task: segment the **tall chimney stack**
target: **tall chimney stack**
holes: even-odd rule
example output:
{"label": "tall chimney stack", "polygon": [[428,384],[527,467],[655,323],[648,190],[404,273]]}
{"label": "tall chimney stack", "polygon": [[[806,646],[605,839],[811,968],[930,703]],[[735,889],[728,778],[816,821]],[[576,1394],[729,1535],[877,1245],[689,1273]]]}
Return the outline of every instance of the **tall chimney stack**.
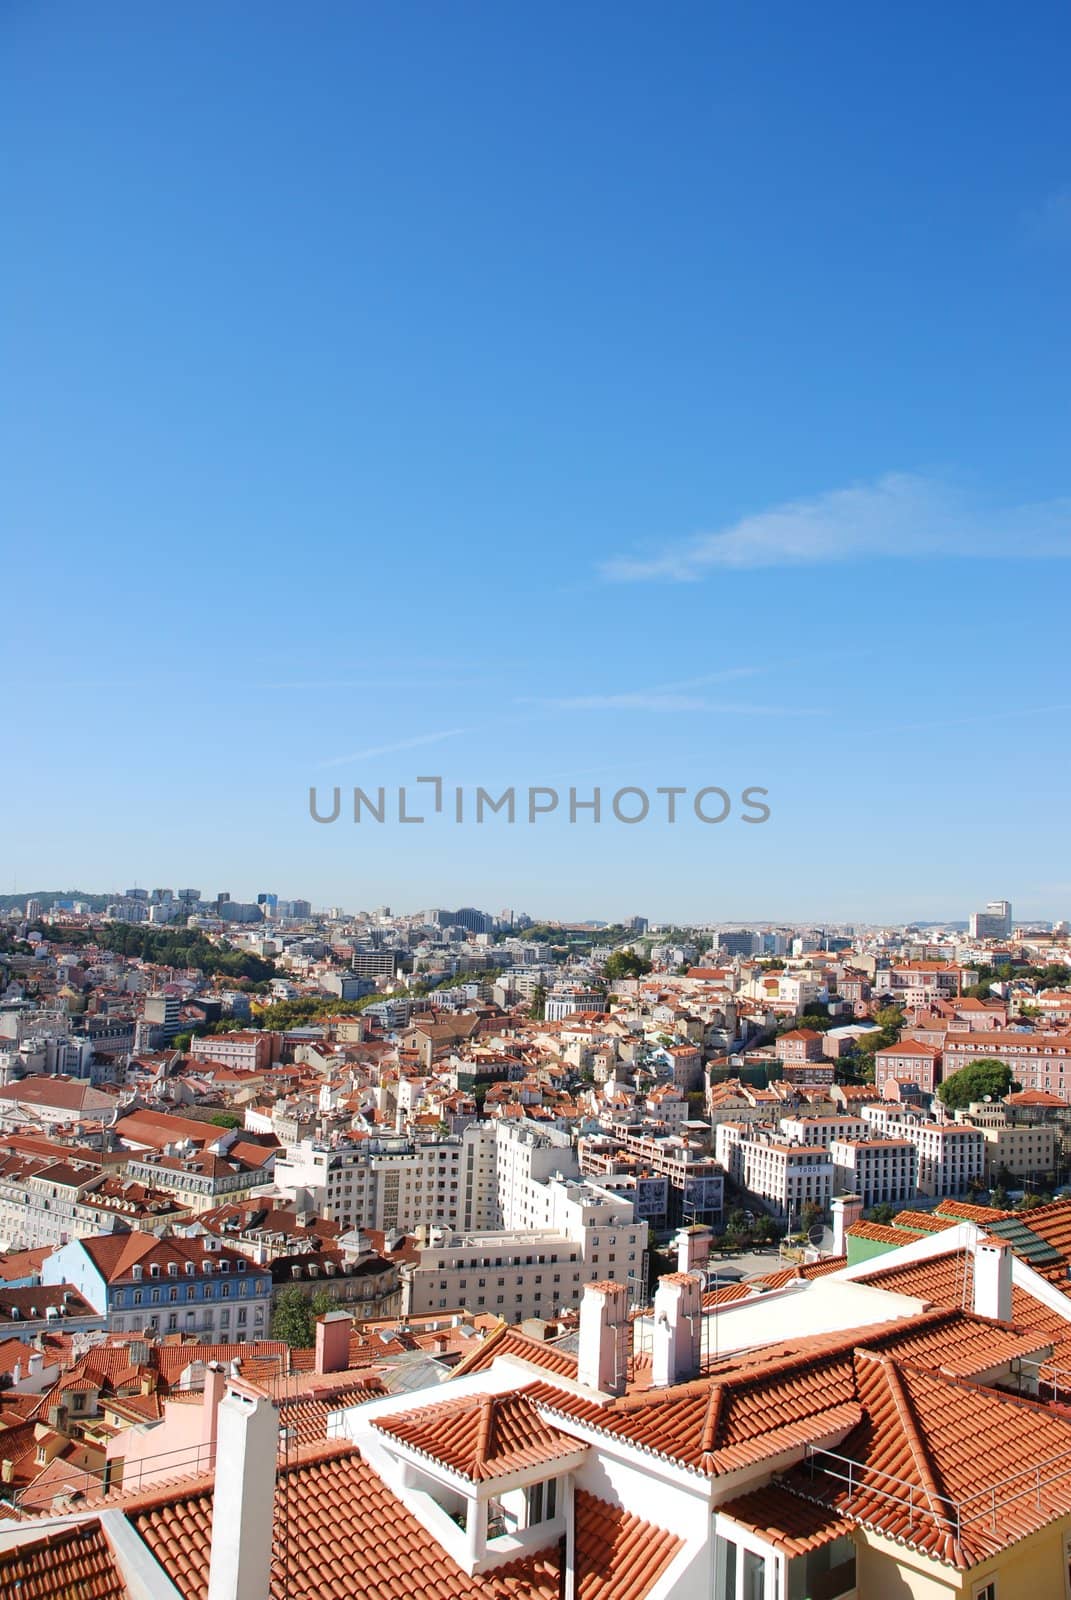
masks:
{"label": "tall chimney stack", "polygon": [[709,1259],[712,1240],[712,1230],[704,1225],[695,1225],[680,1229],[676,1237],[678,1268],[678,1273],[688,1273],[698,1269],[706,1269]]}
{"label": "tall chimney stack", "polygon": [[349,1349],[352,1320],[347,1312],[334,1311],[317,1318],[315,1332],[315,1372],[319,1375],[347,1370],[349,1366]]}
{"label": "tall chimney stack", "polygon": [[973,1307],[976,1314],[1006,1322],[1012,1321],[1012,1287],[1013,1255],[1008,1242],[990,1236],[979,1239],[974,1250],[974,1284]]}
{"label": "tall chimney stack", "polygon": [[624,1392],[629,1348],[629,1326],[626,1285],[609,1281],[585,1285],[580,1311],[577,1378],[581,1384],[607,1394],[617,1395]]}
{"label": "tall chimney stack", "polygon": [[856,1194],[846,1194],[833,1197],[831,1204],[833,1219],[833,1254],[839,1256],[847,1254],[847,1233],[854,1224],[861,1219],[864,1207],[862,1197]]}
{"label": "tall chimney stack", "polygon": [[231,1378],[217,1412],[216,1458],[208,1600],[270,1600],[273,1524],[279,1421],[277,1404],[256,1387]]}
{"label": "tall chimney stack", "polygon": [[659,1282],[654,1301],[654,1325],[652,1382],[654,1387],[662,1387],[685,1381],[698,1375],[700,1370],[702,1315],[702,1288],[698,1278],[688,1273],[664,1275]]}

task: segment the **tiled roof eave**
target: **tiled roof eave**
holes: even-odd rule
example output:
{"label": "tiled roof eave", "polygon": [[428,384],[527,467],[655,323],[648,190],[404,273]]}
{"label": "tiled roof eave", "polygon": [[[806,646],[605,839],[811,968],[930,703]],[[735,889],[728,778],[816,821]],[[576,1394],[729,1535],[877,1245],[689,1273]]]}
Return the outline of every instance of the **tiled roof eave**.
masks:
{"label": "tiled roof eave", "polygon": [[555,1418],[573,1426],[587,1429],[603,1438],[624,1446],[636,1452],[660,1461],[703,1482],[709,1479],[710,1473],[675,1456],[633,1439],[619,1430],[604,1428],[587,1418],[578,1418],[566,1410],[559,1411],[542,1398],[537,1403],[538,1410],[548,1410]]}

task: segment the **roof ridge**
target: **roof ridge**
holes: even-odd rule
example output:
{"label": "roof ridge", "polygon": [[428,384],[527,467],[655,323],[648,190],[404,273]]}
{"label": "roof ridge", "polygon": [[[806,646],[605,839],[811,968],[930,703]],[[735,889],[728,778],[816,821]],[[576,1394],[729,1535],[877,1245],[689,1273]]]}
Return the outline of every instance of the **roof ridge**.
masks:
{"label": "roof ridge", "polygon": [[725,1401],[725,1387],[719,1382],[712,1386],[704,1418],[700,1442],[700,1448],[704,1456],[712,1454],[714,1450]]}
{"label": "roof ridge", "polygon": [[474,1451],[474,1476],[481,1477],[491,1452],[491,1441],[493,1432],[497,1432],[494,1426],[497,1412],[496,1401],[499,1397],[490,1393],[481,1397],[479,1404],[479,1419]]}
{"label": "roof ridge", "polygon": [[955,1537],[955,1544],[959,1545],[958,1535],[954,1535],[954,1524],[945,1508],[952,1503],[952,1497],[947,1494],[938,1468],[930,1452],[909,1391],[904,1384],[897,1362],[892,1356],[861,1350],[857,1353],[860,1360],[879,1366],[911,1454],[923,1490],[927,1499],[931,1516]]}

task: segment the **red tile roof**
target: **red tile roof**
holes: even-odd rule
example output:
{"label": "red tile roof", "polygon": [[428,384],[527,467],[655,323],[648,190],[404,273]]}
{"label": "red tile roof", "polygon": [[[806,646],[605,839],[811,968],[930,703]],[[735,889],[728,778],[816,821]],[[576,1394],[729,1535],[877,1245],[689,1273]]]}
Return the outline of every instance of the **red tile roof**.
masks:
{"label": "red tile roof", "polygon": [[867,1351],[856,1355],[856,1376],[866,1418],[845,1440],[837,1454],[854,1462],[852,1485],[837,1478],[847,1467],[830,1461],[831,1476],[795,1474],[798,1491],[959,1569],[973,1566],[1071,1511],[1071,1422],[1048,1408]]}
{"label": "red tile roof", "polygon": [[786,1492],[775,1483],[748,1492],[734,1499],[719,1504],[717,1510],[719,1518],[724,1515],[755,1533],[790,1557],[807,1553],[849,1532],[853,1526],[851,1518],[839,1514],[825,1505],[806,1501]]}
{"label": "red tile roof", "polygon": [[127,1590],[99,1521],[94,1520],[59,1530],[0,1552],[0,1592],[22,1600],[126,1600]]}
{"label": "red tile roof", "polygon": [[965,1375],[976,1375],[1038,1353],[1050,1342],[1044,1336],[947,1308],[843,1333],[812,1335],[728,1358],[703,1378],[661,1390],[648,1390],[603,1402],[555,1389],[549,1381],[530,1385],[526,1391],[544,1414],[567,1418],[701,1473],[717,1475],[856,1424],[861,1413],[854,1363],[856,1349],[866,1348]]}
{"label": "red tile roof", "polygon": [[530,1338],[504,1322],[453,1369],[454,1377],[487,1370],[499,1356],[511,1356],[531,1363],[564,1377],[576,1378],[577,1360],[575,1353],[556,1348],[554,1344]]}
{"label": "red tile roof", "polygon": [[[300,1573],[300,1594],[346,1597],[358,1595],[364,1600],[426,1600],[558,1600],[560,1584],[558,1545],[495,1569],[487,1578],[465,1574],[350,1445],[322,1446],[280,1474],[276,1492],[277,1512],[287,1509],[290,1540],[288,1559],[279,1544],[272,1576],[271,1600],[288,1600],[294,1575]],[[681,1540],[580,1490],[575,1497],[577,1600],[643,1600],[672,1562]],[[125,1512],[185,1600],[206,1600],[211,1540],[212,1500],[210,1479],[204,1478],[178,1494],[172,1489],[125,1504]]]}
{"label": "red tile roof", "polygon": [[374,1427],[475,1482],[504,1476],[522,1468],[572,1455],[578,1450],[578,1441],[542,1420],[529,1399],[523,1393],[483,1394],[446,1402],[376,1419]]}

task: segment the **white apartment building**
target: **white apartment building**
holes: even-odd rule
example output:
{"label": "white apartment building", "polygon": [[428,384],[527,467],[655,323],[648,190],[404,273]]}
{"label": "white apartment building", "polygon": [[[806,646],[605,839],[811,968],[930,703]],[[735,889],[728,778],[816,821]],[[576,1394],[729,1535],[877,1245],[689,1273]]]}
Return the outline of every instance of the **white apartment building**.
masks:
{"label": "white apartment building", "polygon": [[861,1118],[847,1115],[828,1115],[813,1117],[784,1117],[780,1119],[781,1132],[789,1142],[829,1149],[835,1141],[853,1140],[864,1138],[867,1131],[866,1124]]}
{"label": "white apartment building", "polygon": [[497,1226],[494,1124],[475,1123],[458,1135],[417,1144],[404,1137],[368,1139],[356,1144],[334,1147],[307,1139],[278,1157],[274,1175],[279,1188],[303,1205],[346,1227],[413,1233],[419,1225],[434,1225],[461,1232]]}
{"label": "white apartment building", "polygon": [[918,1153],[918,1188],[922,1194],[934,1197],[964,1196],[972,1182],[984,1183],[986,1142],[982,1131],[972,1125],[955,1123],[941,1124],[924,1123],[908,1129],[908,1137],[915,1143]]}
{"label": "white apartment building", "polygon": [[505,1228],[549,1227],[545,1186],[555,1177],[567,1179],[580,1177],[578,1156],[568,1134],[555,1130],[539,1130],[520,1124],[498,1123],[493,1136],[494,1182],[496,1207],[494,1225]]}
{"label": "white apartment building", "polygon": [[981,1129],[969,1123],[954,1122],[939,1124],[923,1121],[919,1116],[894,1105],[873,1105],[862,1108],[862,1114],[872,1135],[908,1140],[915,1146],[918,1156],[916,1183],[921,1194],[935,1198],[963,1197],[973,1182],[985,1182],[985,1158],[986,1142]]}
{"label": "white apartment building", "polygon": [[913,1142],[905,1138],[868,1139],[860,1137],[833,1141],[830,1149],[835,1191],[861,1196],[865,1208],[880,1204],[907,1204],[915,1199],[917,1191],[917,1151]]}
{"label": "white apartment building", "polygon": [[[828,1210],[833,1188],[833,1163],[828,1149],[819,1142],[791,1142],[771,1127],[727,1122],[716,1129],[716,1158],[736,1184],[764,1202],[772,1214],[791,1225],[805,1204]],[[844,1118],[846,1124],[856,1119]]]}
{"label": "white apartment building", "polygon": [[819,1146],[799,1146],[777,1141],[751,1140],[743,1145],[743,1186],[752,1194],[763,1200],[774,1215],[791,1226],[805,1205],[812,1205],[824,1211],[828,1209],[832,1193],[833,1167],[829,1153]]}
{"label": "white apartment building", "polygon": [[631,1301],[642,1302],[646,1294],[648,1231],[646,1222],[636,1220],[633,1201],[586,1182],[554,1178],[545,1184],[534,1184],[544,1197],[545,1224],[462,1235],[441,1235],[420,1251],[419,1263],[404,1263],[401,1268],[402,1316],[464,1307],[472,1313],[487,1312],[513,1322],[529,1317],[551,1317],[564,1308],[578,1304],[586,1283],[615,1282],[626,1286]]}

